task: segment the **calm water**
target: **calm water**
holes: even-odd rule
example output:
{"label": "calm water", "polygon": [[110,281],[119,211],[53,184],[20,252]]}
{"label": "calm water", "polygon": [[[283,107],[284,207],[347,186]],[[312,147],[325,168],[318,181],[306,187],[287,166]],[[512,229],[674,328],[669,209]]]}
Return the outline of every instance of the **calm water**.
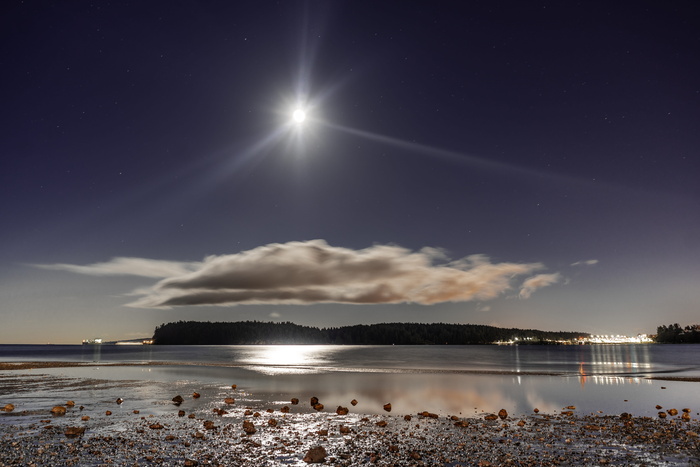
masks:
{"label": "calm water", "polygon": [[657,374],[688,376],[700,376],[700,346],[690,345],[604,345],[582,346],[328,346],[322,345],[274,346],[119,346],[109,345],[93,346],[71,345],[0,345],[0,361],[62,361],[110,363],[144,363],[151,362],[196,363],[247,367],[268,374],[295,372],[315,373],[326,370],[348,371],[367,370],[383,370],[401,372],[433,370],[475,372],[511,372],[601,376],[643,376]]}
{"label": "calm water", "polygon": [[[636,345],[562,346],[125,346],[0,346],[0,361],[72,361],[90,363],[136,363],[140,366],[39,369],[20,372],[0,372],[0,381],[10,373],[16,374],[122,382],[118,384],[99,383],[117,395],[129,382],[139,381],[139,398],[157,404],[161,395],[152,393],[167,388],[171,391],[209,390],[215,398],[218,390],[236,383],[249,405],[288,401],[290,397],[308,398],[317,395],[332,412],[337,405],[347,405],[352,398],[360,401],[356,410],[366,413],[380,413],[383,403],[391,402],[396,413],[410,413],[425,410],[447,414],[462,413],[466,415],[505,408],[512,413],[529,414],[533,408],[552,413],[574,404],[580,413],[602,412],[609,413],[631,412],[640,415],[656,413],[655,405],[700,410],[700,383],[651,380],[649,376],[700,377],[700,346]],[[0,403],[9,397],[39,398],[45,396],[47,389],[39,384],[25,389],[7,386],[5,395],[0,392]],[[165,361],[169,365],[154,365]]]}

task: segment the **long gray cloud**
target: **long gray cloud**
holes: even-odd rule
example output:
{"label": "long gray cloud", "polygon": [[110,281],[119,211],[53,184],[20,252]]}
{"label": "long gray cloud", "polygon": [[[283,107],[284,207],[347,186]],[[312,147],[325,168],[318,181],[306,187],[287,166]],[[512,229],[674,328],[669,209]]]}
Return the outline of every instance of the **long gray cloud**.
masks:
{"label": "long gray cloud", "polygon": [[[83,266],[61,265],[45,265],[41,267],[87,274],[128,274],[128,265],[133,266],[133,275],[164,278],[151,287],[135,291],[141,297],[127,306],[145,308],[197,305],[279,304],[344,303],[354,304],[415,303],[428,305],[436,303],[494,299],[511,289],[516,278],[530,275],[544,267],[541,263],[493,263],[485,256],[475,255],[447,263],[441,250],[426,248],[416,252],[398,246],[378,245],[359,250],[330,246],[323,239],[313,241],[266,245],[231,255],[210,256],[200,263],[183,263],[131,258],[116,258],[109,262]],[[534,289],[541,286],[526,280],[520,288]]]}

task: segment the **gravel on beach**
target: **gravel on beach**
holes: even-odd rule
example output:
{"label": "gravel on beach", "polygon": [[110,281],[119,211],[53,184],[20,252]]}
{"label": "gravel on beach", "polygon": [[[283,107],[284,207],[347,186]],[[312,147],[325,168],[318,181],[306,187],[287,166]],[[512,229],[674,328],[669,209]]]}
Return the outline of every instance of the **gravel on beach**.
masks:
{"label": "gravel on beach", "polygon": [[[225,415],[195,414],[194,418],[180,417],[176,414],[155,418],[135,416],[116,432],[103,429],[91,431],[92,419],[83,423],[77,413],[53,418],[29,425],[18,424],[4,428],[0,448],[0,465],[239,465],[244,466],[303,465],[314,462],[343,466],[367,464],[380,465],[441,465],[445,466],[534,465],[690,465],[699,463],[698,422],[694,421],[608,416],[535,415],[489,421],[482,418],[434,417],[430,414],[407,417],[393,416],[352,417],[330,414],[284,414],[278,411],[244,415],[247,409],[236,409]],[[85,427],[85,433],[71,434],[70,427]],[[246,434],[243,420],[250,422],[254,433]],[[312,458],[315,447],[318,456]]]}
{"label": "gravel on beach", "polygon": [[[55,400],[52,404],[59,408],[52,414],[46,400],[34,407],[35,399],[0,400],[0,466],[55,466],[151,465],[298,466],[316,464],[343,466],[367,465],[388,466],[455,466],[646,465],[700,465],[700,426],[697,409],[658,407],[657,417],[639,417],[628,414],[578,413],[575,407],[564,407],[555,414],[533,413],[522,416],[501,412],[475,415],[420,413],[369,415],[353,412],[352,400],[346,406],[324,407],[323,400],[299,400],[290,393],[288,401],[251,401],[240,388],[228,387],[226,398],[203,391],[177,394],[157,389],[158,405],[155,410],[144,401],[132,396],[135,387],[126,385],[121,388],[125,398],[105,400],[105,394],[94,389],[89,395],[100,402]],[[16,386],[23,376],[11,378]],[[75,392],[75,397],[89,394]]]}

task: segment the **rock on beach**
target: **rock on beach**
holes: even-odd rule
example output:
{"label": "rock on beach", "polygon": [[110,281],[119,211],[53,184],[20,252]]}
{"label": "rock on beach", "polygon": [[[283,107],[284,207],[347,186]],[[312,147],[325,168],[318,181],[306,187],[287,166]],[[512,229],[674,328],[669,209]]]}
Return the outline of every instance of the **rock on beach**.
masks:
{"label": "rock on beach", "polygon": [[254,425],[251,421],[247,420],[244,420],[242,426],[243,426],[243,430],[247,435],[251,435],[255,433],[257,431]]}
{"label": "rock on beach", "polygon": [[324,463],[327,455],[326,449],[322,446],[317,446],[308,450],[306,454],[303,459],[304,462],[309,463]]}
{"label": "rock on beach", "polygon": [[65,429],[64,433],[66,437],[70,438],[74,438],[80,436],[84,434],[86,429],[85,427],[80,427],[70,426]]}

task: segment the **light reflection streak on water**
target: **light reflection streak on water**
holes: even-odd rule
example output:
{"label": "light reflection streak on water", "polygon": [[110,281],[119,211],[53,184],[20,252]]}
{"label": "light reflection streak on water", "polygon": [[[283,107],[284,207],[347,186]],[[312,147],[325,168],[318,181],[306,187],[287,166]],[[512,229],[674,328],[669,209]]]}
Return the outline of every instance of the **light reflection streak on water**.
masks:
{"label": "light reflection streak on water", "polygon": [[616,385],[616,386],[629,384],[640,385],[652,385],[652,380],[640,377],[628,377],[605,375],[595,375],[589,376],[583,375],[579,377],[581,382],[582,388],[585,384],[604,385]]}
{"label": "light reflection streak on water", "polygon": [[643,370],[648,370],[652,368],[648,346],[599,345],[591,345],[590,350],[591,354],[587,374],[593,374],[617,372],[623,369],[635,373],[643,373]]}
{"label": "light reflection streak on water", "polygon": [[271,375],[284,374],[298,374],[317,373],[322,371],[323,364],[327,363],[325,356],[330,350],[320,346],[290,345],[272,345],[266,346],[254,347],[247,349],[245,355],[241,358],[240,363],[251,365],[255,371],[265,374]]}

